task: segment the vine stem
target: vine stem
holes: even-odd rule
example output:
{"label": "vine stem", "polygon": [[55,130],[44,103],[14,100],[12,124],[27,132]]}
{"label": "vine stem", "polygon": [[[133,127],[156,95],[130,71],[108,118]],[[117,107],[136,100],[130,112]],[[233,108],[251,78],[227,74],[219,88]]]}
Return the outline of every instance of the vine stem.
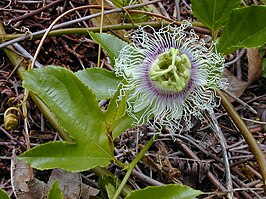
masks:
{"label": "vine stem", "polygon": [[150,147],[156,139],[158,136],[158,134],[157,134],[148,141],[148,142],[136,157],[130,164],[128,164],[126,169],[127,169],[126,175],[124,177],[120,185],[116,191],[114,197],[113,195],[113,199],[117,199],[119,196],[122,190],[126,184],[133,170],[136,165],[145,154]]}
{"label": "vine stem", "polygon": [[[130,23],[118,24],[108,25],[104,25],[102,28],[103,31],[113,30],[130,29],[134,29],[140,26],[146,26],[148,25],[154,27],[159,27],[168,25],[170,23],[177,24],[175,25],[180,25],[180,22],[176,21],[177,22],[171,22],[171,20],[162,20],[164,21],[156,22],[149,22],[133,23],[135,24]],[[73,34],[86,34],[89,32],[98,32],[100,31],[100,27],[90,27],[88,28],[65,28],[54,30],[54,29],[48,33],[48,36],[57,36]],[[18,39],[26,35],[24,34],[0,34],[0,41],[13,41],[14,39]],[[209,34],[209,30],[204,28],[199,27],[201,24],[197,22],[192,22],[193,27],[191,28],[196,30],[197,32],[205,34]],[[44,32],[34,32],[33,34],[32,32],[33,39],[38,38],[42,36]],[[136,10],[131,10],[128,12],[134,11]],[[157,17],[161,18],[158,16],[157,16]]]}
{"label": "vine stem", "polygon": [[266,195],[266,159],[264,154],[261,148],[253,136],[250,132],[247,126],[243,120],[241,118],[236,110],[230,102],[226,94],[219,90],[218,89],[217,93],[221,98],[221,102],[223,106],[226,110],[242,134],[246,141],[258,164],[259,168],[261,172],[263,183],[264,192]]}

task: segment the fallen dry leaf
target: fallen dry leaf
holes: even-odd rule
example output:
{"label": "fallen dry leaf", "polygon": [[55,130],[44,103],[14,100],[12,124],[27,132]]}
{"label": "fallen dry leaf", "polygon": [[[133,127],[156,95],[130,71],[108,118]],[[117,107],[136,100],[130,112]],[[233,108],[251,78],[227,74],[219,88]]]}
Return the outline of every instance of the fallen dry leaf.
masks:
{"label": "fallen dry leaf", "polygon": [[90,196],[95,196],[100,192],[99,189],[96,189],[90,186],[83,183],[82,186],[82,193],[81,198],[88,199],[92,197]]}
{"label": "fallen dry leaf", "polygon": [[[227,90],[233,94],[237,97],[239,98],[243,93],[247,87],[248,86],[248,82],[245,82],[240,80],[232,74],[231,73],[228,69],[225,69],[223,75],[228,81]],[[232,102],[235,101],[234,99],[230,97],[230,101]]]}
{"label": "fallen dry leaf", "polygon": [[58,180],[59,186],[64,195],[64,199],[76,199],[80,198],[81,193],[81,189],[82,185],[81,182],[81,178],[80,173],[74,173],[70,172],[60,169],[53,169],[53,170],[50,177],[48,182],[48,186],[51,187],[56,180]]}
{"label": "fallen dry leaf", "polygon": [[[112,14],[104,15],[103,22],[103,26],[106,25],[111,25],[120,24],[122,22],[122,18],[120,14],[118,13],[110,13]],[[92,19],[91,20],[95,27],[96,26],[100,27],[101,23],[100,24],[101,18],[102,17],[97,17]],[[89,4],[92,5],[100,5],[101,7],[101,1],[99,0],[89,0]],[[119,35],[123,38],[126,32],[125,30],[115,30],[114,32]],[[90,9],[90,13],[93,14],[101,12],[101,9]],[[105,2],[104,1],[104,6],[108,6],[109,5]]]}
{"label": "fallen dry leaf", "polygon": [[257,48],[249,48],[251,49],[247,49],[248,67],[248,85],[252,84],[256,79],[261,77],[262,73],[262,59],[259,54],[259,49]]}
{"label": "fallen dry leaf", "polygon": [[11,177],[12,187],[15,195],[17,199],[41,199],[45,197],[47,191],[47,187],[45,183],[41,181],[40,181],[34,177],[33,169],[23,161],[16,159],[18,158],[14,155],[13,154],[13,158],[11,161]]}

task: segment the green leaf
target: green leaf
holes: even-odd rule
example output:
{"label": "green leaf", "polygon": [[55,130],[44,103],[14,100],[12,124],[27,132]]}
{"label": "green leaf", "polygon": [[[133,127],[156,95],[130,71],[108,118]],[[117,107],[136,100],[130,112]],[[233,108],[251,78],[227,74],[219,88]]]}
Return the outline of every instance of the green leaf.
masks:
{"label": "green leaf", "polygon": [[120,39],[110,34],[104,33],[97,33],[89,32],[90,35],[93,40],[102,45],[103,49],[108,52],[111,62],[111,63],[114,67],[115,63],[115,58],[117,58],[118,57],[121,50],[121,49],[127,45],[127,43]]}
{"label": "green leaf", "polygon": [[118,85],[122,80],[122,78],[116,77],[116,75],[112,72],[102,68],[89,68],[87,69],[78,71],[75,74],[80,80],[92,90],[98,100],[108,99],[113,97],[117,89]]}
{"label": "green leaf", "polygon": [[243,8],[235,9],[232,13],[227,24],[225,26],[222,35],[218,41],[217,50],[222,53],[226,55],[238,49],[243,48],[249,48],[258,47],[266,43],[266,6],[257,6],[253,5],[253,6]]}
{"label": "green leaf", "polygon": [[104,175],[100,177],[98,181],[98,186],[100,190],[101,195],[101,199],[108,199],[113,197],[109,197],[109,195],[115,192],[115,187],[119,186],[117,184],[117,179],[110,176],[109,176]]}
{"label": "green leaf", "polygon": [[[135,117],[129,115],[128,113],[124,114],[122,118],[121,117],[119,121],[116,125],[112,133],[114,139],[116,138],[122,133],[126,130],[131,127],[135,124],[137,125],[137,120],[142,117],[143,114],[145,110],[143,110],[137,113],[135,113]],[[150,120],[153,116],[151,114]]]}
{"label": "green leaf", "polygon": [[126,113],[119,121],[114,128],[112,134],[113,139],[117,138],[122,133],[126,130],[131,127],[134,122],[136,122],[136,119],[130,116]]}
{"label": "green leaf", "polygon": [[195,190],[187,186],[175,184],[169,184],[171,185],[160,186],[148,187],[140,190],[134,191],[133,191],[124,199],[190,199],[194,198],[199,195],[203,193],[202,192],[198,190]]}
{"label": "green leaf", "polygon": [[115,188],[112,184],[108,183],[110,184],[106,185],[106,189],[108,196],[108,198],[113,198],[113,195],[114,197],[116,190]]}
{"label": "green leaf", "polygon": [[50,190],[48,194],[48,195],[47,199],[63,199],[63,197],[64,197],[62,192],[61,191],[59,187],[59,185],[58,181],[55,181]]}
{"label": "green leaf", "polygon": [[105,116],[98,105],[96,98],[92,91],[84,84],[70,71],[60,67],[48,66],[41,69],[35,69],[25,73],[25,78],[22,85],[41,98],[51,110],[64,130],[74,138],[75,142],[74,144],[56,141],[47,143],[36,147],[22,154],[19,159],[24,160],[34,168],[43,169],[60,168],[74,172],[91,169],[97,166],[106,166],[113,157],[113,147],[106,133],[106,129],[104,121]]}
{"label": "green leaf", "polygon": [[205,25],[212,31],[216,31],[217,30],[225,24],[229,17],[233,9],[239,7],[241,2],[241,0],[192,0],[192,4],[193,16],[195,17],[199,20]]}
{"label": "green leaf", "polygon": [[0,188],[0,198],[3,199],[10,199],[5,191]]}
{"label": "green leaf", "polygon": [[[106,116],[106,120],[105,118],[108,134],[112,134],[109,136],[113,137],[113,135],[112,133],[114,129],[118,125],[125,114],[126,110],[126,99],[127,95],[125,94],[120,100],[119,97],[121,94],[121,87],[123,86],[120,86],[117,90],[114,97],[111,100],[108,106],[108,108],[105,114]],[[119,135],[115,135],[115,136],[113,139],[117,138],[120,134]]]}

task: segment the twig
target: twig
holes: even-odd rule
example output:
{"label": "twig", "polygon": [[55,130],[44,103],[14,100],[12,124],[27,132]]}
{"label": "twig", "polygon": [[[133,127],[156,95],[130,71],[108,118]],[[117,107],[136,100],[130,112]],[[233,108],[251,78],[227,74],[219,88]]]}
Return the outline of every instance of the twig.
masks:
{"label": "twig", "polygon": [[261,148],[258,144],[253,136],[249,131],[248,128],[235,109],[226,96],[223,92],[218,90],[217,93],[221,98],[221,102],[223,106],[231,117],[238,128],[240,132],[241,132],[250,148],[250,149],[254,155],[255,159],[256,159],[262,175],[264,192],[266,195],[266,159],[263,152]]}
{"label": "twig", "polygon": [[258,121],[246,118],[244,118],[242,117],[243,120],[255,123],[260,124],[266,125],[266,122]]}
{"label": "twig", "polygon": [[[87,28],[89,28],[89,27],[85,21],[82,21],[83,25]],[[69,1],[69,5],[73,8],[75,8],[75,7],[71,1]],[[80,13],[77,11],[75,11],[78,17],[81,18],[82,17]]]}
{"label": "twig", "polygon": [[180,21],[181,21],[180,11],[179,0],[175,0],[175,6],[177,13],[177,20]]}
{"label": "twig", "polygon": [[11,140],[15,141],[17,143],[25,149],[26,149],[26,148],[24,144],[18,141],[4,129],[0,126],[0,130]]}
{"label": "twig", "polygon": [[227,146],[226,141],[224,137],[223,133],[220,128],[218,124],[218,122],[216,118],[215,117],[213,110],[210,110],[208,113],[207,119],[210,119],[210,123],[213,130],[216,134],[218,137],[220,142],[223,159],[224,165],[225,170],[226,182],[228,193],[227,195],[229,199],[232,199],[233,197],[233,193],[232,191],[233,187],[230,168],[227,152],[226,147]]}
{"label": "twig", "polygon": [[[179,147],[190,157],[196,160],[200,161],[200,160],[197,156],[197,155],[192,152],[191,149],[184,144],[182,142],[180,139],[177,139],[176,142]],[[223,186],[215,176],[214,174],[213,174],[209,171],[207,174],[207,175],[209,179],[214,185],[216,187],[221,191],[223,192],[227,192],[226,188]]]}
{"label": "twig", "polygon": [[132,175],[136,176],[137,178],[143,182],[153,186],[160,186],[164,185],[164,184],[158,181],[154,180],[154,179],[147,176],[140,172],[138,172],[135,168],[132,172]]}
{"label": "twig", "polygon": [[163,5],[161,2],[158,2],[158,5],[161,11],[165,17],[170,18],[169,14],[168,14]]}
{"label": "twig", "polygon": [[[56,29],[71,25],[75,23],[79,23],[79,22],[91,19],[97,17],[101,15],[101,13],[96,13],[94,14],[80,18],[62,23],[54,26],[53,29]],[[14,43],[16,43],[26,39],[32,36],[34,36],[42,34],[46,32],[48,30],[46,29],[43,30],[35,32],[30,35],[25,35],[21,37],[8,41],[4,43],[0,44],[0,49]],[[162,0],[155,0],[145,3],[139,4],[127,6],[124,7],[124,9],[132,9],[155,3],[160,1]],[[116,9],[108,10],[103,13],[106,14],[110,14],[116,12],[123,12],[123,9],[119,8]],[[90,6],[85,6],[79,7],[79,9],[83,9],[91,7],[94,7],[89,5]],[[78,10],[77,8],[76,10]],[[75,11],[74,9],[73,11]]]}
{"label": "twig", "polygon": [[[13,45],[16,49],[19,53],[20,51],[20,53],[31,61],[33,60],[33,59],[32,55],[28,53],[29,52],[25,50],[20,44],[16,43],[13,44]],[[37,68],[41,68],[44,66],[41,64],[37,61],[36,60],[35,65]]]}
{"label": "twig", "polygon": [[223,93],[224,92],[236,101],[244,106],[244,108],[246,108],[250,110],[250,111],[256,115],[258,114],[256,110],[254,109],[249,105],[248,104],[237,97],[231,92],[225,89],[223,89]]}
{"label": "twig", "polygon": [[228,66],[238,61],[244,54],[246,50],[244,49],[242,49],[239,54],[235,57],[236,58],[231,61],[224,64],[227,66]]}
{"label": "twig", "polygon": [[11,22],[15,22],[20,21],[24,19],[28,18],[32,16],[40,13],[54,6],[55,6],[64,1],[65,0],[58,0],[56,1],[55,1],[47,5],[36,10],[21,16],[12,18],[13,19],[3,21],[4,24],[10,24]]}
{"label": "twig", "polygon": [[[232,174],[232,179],[235,181],[232,181],[232,182],[234,186],[234,187],[238,187],[238,189],[240,185],[243,187],[248,188],[245,183],[244,183],[236,177],[233,175]],[[239,193],[245,198],[247,199],[251,199],[251,196],[247,193],[243,192]],[[218,169],[223,172],[225,172],[224,169],[217,164],[214,164],[214,166]],[[234,189],[231,190],[234,191]]]}

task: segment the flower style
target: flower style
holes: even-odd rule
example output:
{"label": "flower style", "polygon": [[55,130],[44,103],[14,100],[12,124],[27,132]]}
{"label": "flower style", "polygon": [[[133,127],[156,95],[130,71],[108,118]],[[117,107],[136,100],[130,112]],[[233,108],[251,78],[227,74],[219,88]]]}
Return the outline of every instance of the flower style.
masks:
{"label": "flower style", "polygon": [[[122,49],[118,58],[116,59],[115,72],[117,76],[121,76],[126,80],[127,84],[122,85],[121,96],[127,94],[127,113],[135,118],[138,124],[142,124],[149,121],[154,116],[153,122],[162,126],[167,125],[172,133],[185,127],[188,129],[192,126],[191,118],[195,117],[199,119],[203,118],[202,113],[207,110],[211,110],[219,105],[219,100],[216,100],[215,89],[219,89],[225,87],[226,81],[220,77],[224,67],[224,59],[215,51],[214,47],[207,48],[193,30],[187,31],[188,27],[192,25],[188,22],[185,22],[180,26],[169,25],[156,32],[151,26],[142,27],[130,34],[133,43],[126,46]],[[150,28],[151,32],[144,32],[146,27]]]}

